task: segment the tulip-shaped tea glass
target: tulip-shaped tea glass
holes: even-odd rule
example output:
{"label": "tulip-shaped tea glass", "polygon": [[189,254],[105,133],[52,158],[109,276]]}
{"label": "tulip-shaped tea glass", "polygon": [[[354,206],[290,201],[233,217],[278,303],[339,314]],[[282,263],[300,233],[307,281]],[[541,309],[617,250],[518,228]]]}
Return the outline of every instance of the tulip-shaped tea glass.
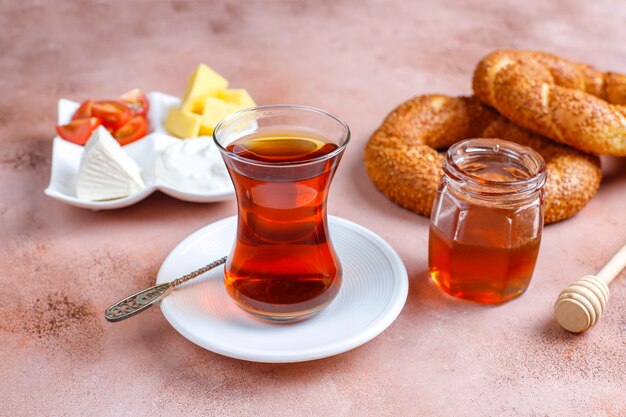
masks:
{"label": "tulip-shaped tea glass", "polygon": [[260,318],[278,321],[289,321],[307,318],[327,306],[336,295],[341,285],[341,265],[330,240],[327,216],[327,197],[331,181],[350,137],[349,127],[336,116],[314,108],[292,105],[277,105],[256,107],[240,111],[225,118],[215,129],[213,137],[220,150],[236,190],[238,209],[238,219],[236,240],[225,266],[225,285],[230,297],[244,310]]}

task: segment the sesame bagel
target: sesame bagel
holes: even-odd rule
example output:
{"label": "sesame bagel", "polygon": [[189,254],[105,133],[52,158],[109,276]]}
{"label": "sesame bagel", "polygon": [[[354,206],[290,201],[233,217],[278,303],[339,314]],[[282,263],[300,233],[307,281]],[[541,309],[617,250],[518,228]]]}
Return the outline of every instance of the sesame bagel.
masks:
{"label": "sesame bagel", "polygon": [[515,123],[531,131],[586,152],[626,157],[626,75],[602,72],[588,65],[571,62],[551,54],[531,51],[500,50],[487,55],[477,66],[473,78],[474,93],[485,103],[495,108],[499,113]]}
{"label": "sesame bagel", "polygon": [[484,105],[476,97],[451,97],[440,95],[427,95],[417,97],[402,104],[390,113],[376,132],[372,136],[365,148],[365,164],[367,172],[376,187],[396,204],[429,217],[442,173],[443,155],[439,152],[460,140],[478,137],[503,139],[531,147],[541,154],[546,163],[547,178],[545,186],[545,223],[552,223],[571,217],[583,208],[595,194],[600,184],[601,176],[599,159],[531,133],[515,125]]}

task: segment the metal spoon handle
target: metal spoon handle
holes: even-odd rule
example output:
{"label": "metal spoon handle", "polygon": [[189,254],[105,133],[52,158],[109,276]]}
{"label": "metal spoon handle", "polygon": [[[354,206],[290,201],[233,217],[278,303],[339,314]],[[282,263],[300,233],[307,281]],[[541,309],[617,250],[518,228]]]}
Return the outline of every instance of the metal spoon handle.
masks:
{"label": "metal spoon handle", "polygon": [[107,321],[114,322],[120,321],[130,317],[148,308],[168,294],[174,288],[171,282],[169,283],[161,284],[143,290],[127,297],[108,307],[105,311],[105,317]]}
{"label": "metal spoon handle", "polygon": [[225,263],[227,259],[227,255],[223,257],[208,264],[198,269],[175,280],[171,282],[172,286],[175,287],[196,277],[216,267]]}
{"label": "metal spoon handle", "polygon": [[145,310],[165,297],[177,286],[194,278],[226,262],[227,257],[225,256],[192,272],[167,283],[156,285],[138,292],[123,299],[113,304],[105,310],[105,317],[107,321],[112,322],[120,321],[133,316]]}

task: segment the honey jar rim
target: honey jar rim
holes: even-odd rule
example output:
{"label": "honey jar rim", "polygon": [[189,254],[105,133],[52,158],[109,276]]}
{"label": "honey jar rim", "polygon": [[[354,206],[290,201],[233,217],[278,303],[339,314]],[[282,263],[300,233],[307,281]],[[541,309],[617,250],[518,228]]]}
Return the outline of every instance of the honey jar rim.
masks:
{"label": "honey jar rim", "polygon": [[[532,148],[509,141],[496,138],[473,138],[458,142],[449,148],[444,159],[443,168],[445,175],[459,183],[467,191],[473,191],[479,194],[486,195],[525,194],[532,193],[541,189],[545,183],[546,177],[546,165],[542,156]],[[496,180],[483,177],[466,171],[462,165],[464,161],[459,160],[459,156],[465,156],[474,153],[484,156],[495,155],[509,157],[517,167],[523,167],[527,174],[528,178],[509,180]]]}

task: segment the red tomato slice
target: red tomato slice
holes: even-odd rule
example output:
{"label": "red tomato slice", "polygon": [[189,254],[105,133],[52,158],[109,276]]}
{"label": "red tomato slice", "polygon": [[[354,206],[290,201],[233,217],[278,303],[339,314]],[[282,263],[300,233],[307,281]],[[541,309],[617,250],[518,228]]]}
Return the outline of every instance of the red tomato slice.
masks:
{"label": "red tomato slice", "polygon": [[137,115],[132,117],[130,121],[120,128],[116,130],[113,134],[114,138],[123,146],[130,143],[135,141],[143,137],[147,134],[148,130],[148,123],[145,117]]}
{"label": "red tomato slice", "polygon": [[71,121],[84,118],[92,117],[92,107],[94,102],[95,101],[90,99],[83,102],[73,115]]}
{"label": "red tomato slice", "polygon": [[120,96],[120,100],[126,103],[130,109],[132,114],[137,115],[142,115],[147,118],[149,107],[149,101],[145,95],[138,89],[134,89],[127,92]]}
{"label": "red tomato slice", "polygon": [[84,145],[90,137],[93,130],[97,128],[101,123],[101,119],[94,117],[87,118],[79,119],[73,121],[66,125],[57,125],[56,130],[59,136],[66,140],[80,145]]}
{"label": "red tomato slice", "polygon": [[100,118],[104,126],[116,129],[125,125],[129,120],[131,116],[131,112],[128,106],[123,101],[113,100],[100,100],[94,102],[92,106],[92,116]]}

